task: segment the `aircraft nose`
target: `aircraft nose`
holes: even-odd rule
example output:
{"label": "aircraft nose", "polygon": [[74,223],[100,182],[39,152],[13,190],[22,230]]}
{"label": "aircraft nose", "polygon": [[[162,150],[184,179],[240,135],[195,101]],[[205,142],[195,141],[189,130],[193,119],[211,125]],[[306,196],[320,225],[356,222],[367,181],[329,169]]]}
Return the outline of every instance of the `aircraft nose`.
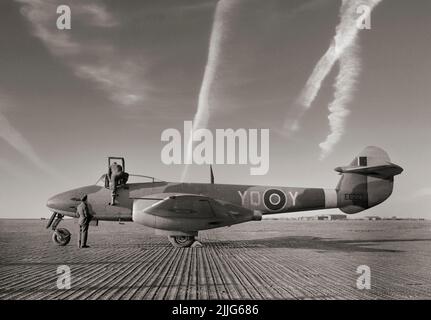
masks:
{"label": "aircraft nose", "polygon": [[52,211],[71,211],[72,207],[75,206],[76,201],[74,201],[73,195],[67,192],[65,193],[61,193],[49,198],[46,205]]}
{"label": "aircraft nose", "polygon": [[50,209],[59,209],[59,208],[61,205],[61,197],[58,195],[56,195],[48,199],[46,206]]}

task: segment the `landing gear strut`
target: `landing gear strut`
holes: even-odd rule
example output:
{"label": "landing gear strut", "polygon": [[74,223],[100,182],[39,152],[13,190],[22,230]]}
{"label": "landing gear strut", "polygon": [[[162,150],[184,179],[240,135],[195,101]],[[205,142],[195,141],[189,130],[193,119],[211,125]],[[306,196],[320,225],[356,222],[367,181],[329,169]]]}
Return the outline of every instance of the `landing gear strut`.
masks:
{"label": "landing gear strut", "polygon": [[193,236],[169,236],[169,240],[173,246],[178,247],[190,247],[195,241],[195,237]]}
{"label": "landing gear strut", "polygon": [[47,229],[51,227],[54,232],[53,231],[52,237],[52,241],[56,244],[60,246],[64,246],[68,244],[69,243],[71,238],[71,234],[67,229],[63,228],[57,228],[58,224],[60,223],[64,216],[61,214],[54,212],[50,219],[46,228],[48,228]]}

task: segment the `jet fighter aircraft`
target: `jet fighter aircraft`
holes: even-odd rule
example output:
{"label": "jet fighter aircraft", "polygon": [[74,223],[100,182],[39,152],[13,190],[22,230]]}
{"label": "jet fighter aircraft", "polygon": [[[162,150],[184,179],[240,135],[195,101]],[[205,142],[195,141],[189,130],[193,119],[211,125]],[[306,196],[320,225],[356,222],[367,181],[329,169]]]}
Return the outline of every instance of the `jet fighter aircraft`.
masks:
{"label": "jet fighter aircraft", "polygon": [[[53,213],[47,227],[53,229],[53,242],[61,246],[67,245],[70,240],[70,232],[66,229],[57,227],[64,216],[75,217],[76,208],[83,194],[88,194],[88,204],[95,224],[99,221],[130,221],[156,229],[157,233],[167,235],[173,246],[180,247],[189,247],[194,243],[199,231],[263,219],[261,215],[336,208],[347,214],[354,214],[380,204],[392,194],[394,177],[404,171],[400,166],[391,163],[388,154],[378,147],[368,146],[348,166],[334,168],[342,176],[335,189],[242,185],[215,184],[211,168],[211,183],[179,183],[162,181],[152,177],[129,174],[128,182],[117,187],[117,206],[110,205],[111,194],[106,174],[101,177],[96,184],[75,189],[56,195],[48,200],[47,207]],[[124,158],[108,157],[108,167],[113,160],[122,162],[122,166],[125,170]],[[144,181],[136,182],[136,178]]]}

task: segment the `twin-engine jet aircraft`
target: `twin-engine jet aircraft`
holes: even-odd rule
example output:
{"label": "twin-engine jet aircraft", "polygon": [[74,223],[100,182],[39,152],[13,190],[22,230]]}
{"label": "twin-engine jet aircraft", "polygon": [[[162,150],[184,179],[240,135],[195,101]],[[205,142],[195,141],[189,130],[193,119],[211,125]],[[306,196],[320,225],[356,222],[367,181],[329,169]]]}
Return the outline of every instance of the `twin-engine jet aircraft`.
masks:
{"label": "twin-engine jet aircraft", "polygon": [[[106,174],[102,176],[96,184],[79,188],[56,195],[48,200],[47,206],[53,213],[47,227],[54,229],[53,242],[62,246],[70,242],[70,232],[66,229],[56,227],[64,216],[75,217],[76,208],[83,194],[88,194],[88,205],[94,222],[103,221],[131,221],[155,229],[159,233],[167,235],[171,243],[177,247],[188,247],[192,245],[199,231],[263,219],[261,215],[313,210],[338,208],[345,213],[352,214],[368,209],[386,200],[392,194],[394,177],[404,170],[399,166],[391,163],[387,153],[378,147],[366,147],[348,166],[334,168],[342,175],[335,189],[215,184],[211,169],[211,183],[178,183],[161,181],[155,178],[130,174],[128,182],[117,187],[117,206],[110,205],[111,191],[106,181]],[[125,171],[124,159],[109,157],[108,165],[114,160],[120,160]],[[138,178],[146,181],[135,182]]]}

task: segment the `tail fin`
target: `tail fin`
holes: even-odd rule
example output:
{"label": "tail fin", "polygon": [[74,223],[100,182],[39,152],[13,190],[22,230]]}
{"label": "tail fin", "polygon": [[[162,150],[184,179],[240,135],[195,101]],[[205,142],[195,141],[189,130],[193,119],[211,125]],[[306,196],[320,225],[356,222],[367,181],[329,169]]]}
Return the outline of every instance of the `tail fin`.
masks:
{"label": "tail fin", "polygon": [[383,150],[377,147],[369,146],[364,149],[352,162],[349,166],[335,168],[335,171],[340,172],[342,176],[336,188],[337,194],[337,204],[341,211],[348,214],[356,213],[372,207],[386,200],[392,194],[393,186],[394,176],[399,174],[404,170],[399,166],[391,163],[388,154]]}

